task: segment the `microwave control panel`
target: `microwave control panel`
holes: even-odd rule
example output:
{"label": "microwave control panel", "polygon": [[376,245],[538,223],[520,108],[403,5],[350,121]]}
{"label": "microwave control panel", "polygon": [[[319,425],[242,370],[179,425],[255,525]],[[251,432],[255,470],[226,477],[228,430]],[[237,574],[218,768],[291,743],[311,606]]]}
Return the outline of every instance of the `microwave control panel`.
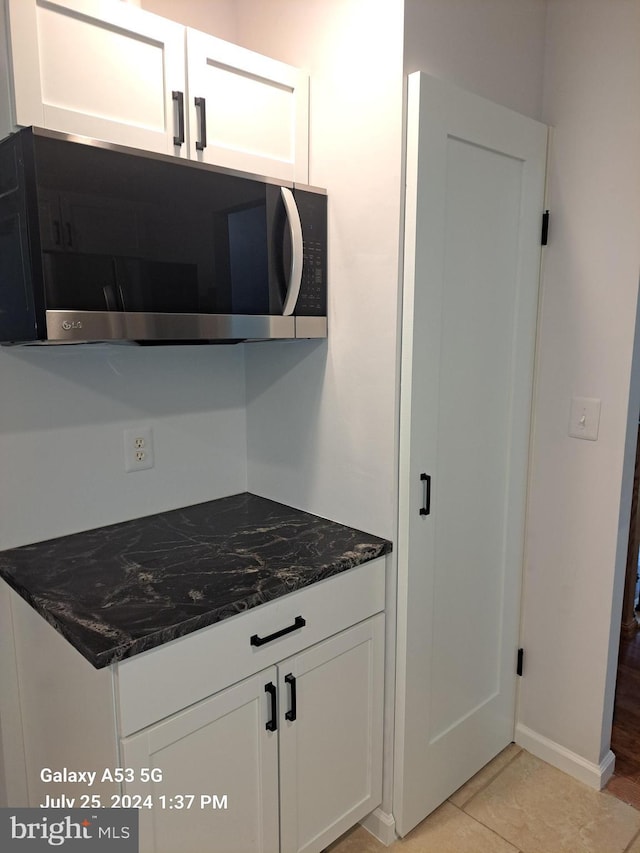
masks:
{"label": "microwave control panel", "polygon": [[327,312],[327,195],[296,189],[294,193],[302,224],[303,240],[303,267],[301,287],[294,314],[301,316],[326,316]]}

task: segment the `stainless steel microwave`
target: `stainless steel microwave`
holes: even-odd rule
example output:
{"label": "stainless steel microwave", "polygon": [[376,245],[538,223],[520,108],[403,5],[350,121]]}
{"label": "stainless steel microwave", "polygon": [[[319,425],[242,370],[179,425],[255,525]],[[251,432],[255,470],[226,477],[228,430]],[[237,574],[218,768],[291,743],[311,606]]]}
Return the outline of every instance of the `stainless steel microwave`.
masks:
{"label": "stainless steel microwave", "polygon": [[122,340],[153,343],[208,342],[327,337],[327,191],[281,182],[171,157],[34,128],[26,128],[0,142],[0,343],[36,342],[63,343]]}

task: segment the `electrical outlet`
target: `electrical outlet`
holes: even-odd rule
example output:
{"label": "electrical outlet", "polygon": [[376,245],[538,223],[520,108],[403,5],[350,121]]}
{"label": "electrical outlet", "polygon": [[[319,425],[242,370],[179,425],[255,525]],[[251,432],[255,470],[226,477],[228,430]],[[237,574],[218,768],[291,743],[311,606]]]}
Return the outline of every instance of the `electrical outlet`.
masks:
{"label": "electrical outlet", "polygon": [[124,463],[126,472],[131,472],[148,469],[154,467],[153,435],[151,427],[132,428],[124,430]]}

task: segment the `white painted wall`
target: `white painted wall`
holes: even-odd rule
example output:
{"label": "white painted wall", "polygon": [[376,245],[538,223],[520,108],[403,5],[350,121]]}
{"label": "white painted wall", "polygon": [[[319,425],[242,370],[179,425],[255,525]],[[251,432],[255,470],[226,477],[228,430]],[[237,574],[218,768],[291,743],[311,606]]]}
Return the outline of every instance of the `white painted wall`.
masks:
{"label": "white painted wall", "polygon": [[134,0],[135,4],[148,11],[190,27],[201,30],[232,42],[237,41],[236,11],[237,7],[236,0],[178,0]]}
{"label": "white painted wall", "polygon": [[406,73],[420,70],[452,82],[472,92],[536,119],[540,120],[542,101],[543,57],[547,0],[415,0],[405,0],[405,41],[404,64]]}
{"label": "white painted wall", "polygon": [[[141,347],[106,345],[75,347],[32,347],[0,348],[0,547],[4,549],[246,490],[246,449],[243,346],[195,347]],[[153,427],[155,468],[125,474],[123,429],[146,425]]]}
{"label": "white painted wall", "polygon": [[268,3],[238,0],[238,34],[244,45],[309,69],[311,75],[310,182],[329,190],[329,337],[328,342],[256,345],[246,349],[247,381],[248,474],[250,490],[390,538],[393,534],[395,507],[395,412],[402,108],[402,0],[272,0]]}
{"label": "white painted wall", "polygon": [[[247,487],[244,347],[130,347],[99,345],[90,347],[0,348],[0,545],[1,549],[244,491]],[[236,4],[231,0],[183,0],[179,5],[168,0],[135,0],[134,5],[232,40],[236,33]],[[123,463],[123,429],[149,424],[154,430],[155,466],[152,470],[126,474]]]}
{"label": "white painted wall", "polygon": [[[546,252],[541,318],[525,583],[523,639],[526,655],[526,673],[522,681],[520,724],[596,765],[605,758],[609,742],[632,473],[633,441],[626,446],[628,469],[621,493],[626,434],[636,432],[639,396],[637,379],[629,408],[630,377],[640,262],[640,43],[640,3],[635,0],[549,0],[543,119],[556,127],[550,177],[552,221],[549,246]],[[571,394],[602,398],[602,415],[598,442],[575,440],[567,435]]]}

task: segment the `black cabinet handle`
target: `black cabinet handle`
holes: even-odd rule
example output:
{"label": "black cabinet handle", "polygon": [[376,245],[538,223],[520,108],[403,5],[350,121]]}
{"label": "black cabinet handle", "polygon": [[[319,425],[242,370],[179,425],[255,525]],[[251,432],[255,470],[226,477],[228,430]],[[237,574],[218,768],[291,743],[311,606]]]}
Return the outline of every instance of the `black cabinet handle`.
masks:
{"label": "black cabinet handle", "polygon": [[184,108],[184,93],[180,91],[175,90],[171,92],[173,101],[177,102],[178,130],[178,135],[173,137],[173,142],[175,146],[181,146],[185,141],[185,131]]}
{"label": "black cabinet handle", "polygon": [[307,621],[301,616],[297,616],[295,619],[293,624],[265,637],[261,637],[256,634],[252,635],[250,639],[250,644],[253,646],[261,646],[269,642],[305,626]]}
{"label": "black cabinet handle", "polygon": [[284,677],[284,682],[290,685],[290,694],[291,702],[290,709],[285,714],[285,719],[292,721],[296,720],[297,707],[296,692],[296,678],[290,673]]}
{"label": "black cabinet handle", "polygon": [[73,246],[73,242],[72,229],[71,225],[68,221],[66,224],[67,238],[67,244],[68,248]]}
{"label": "black cabinet handle", "polygon": [[431,494],[431,476],[423,472],[419,477],[424,484],[424,496],[423,507],[420,508],[420,515],[425,516],[430,514]]}
{"label": "black cabinet handle", "polygon": [[276,692],[276,687],[271,681],[269,683],[265,685],[265,692],[270,694],[271,704],[271,719],[267,721],[265,728],[269,731],[277,731],[277,715]]}
{"label": "black cabinet handle", "polygon": [[62,244],[62,240],[60,222],[55,219],[53,223],[54,227],[54,240],[55,244],[59,246]]}
{"label": "black cabinet handle", "polygon": [[203,150],[207,147],[206,128],[206,102],[205,98],[199,97],[195,97],[194,101],[196,108],[199,108],[200,120],[200,138],[196,142],[196,150]]}

